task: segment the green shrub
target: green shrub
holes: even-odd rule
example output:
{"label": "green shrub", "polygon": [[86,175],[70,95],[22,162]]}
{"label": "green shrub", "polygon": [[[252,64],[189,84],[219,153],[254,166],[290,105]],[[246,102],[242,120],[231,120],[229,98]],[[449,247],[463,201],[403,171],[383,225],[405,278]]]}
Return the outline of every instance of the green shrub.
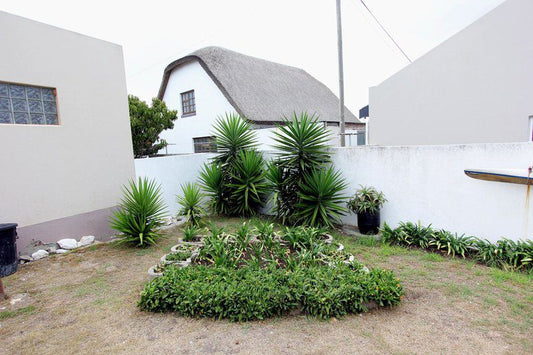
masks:
{"label": "green shrub", "polygon": [[257,138],[249,122],[235,114],[231,114],[217,120],[214,127],[215,134],[217,138],[218,153],[211,163],[204,166],[200,174],[200,181],[209,198],[209,206],[212,212],[221,215],[227,215],[250,216],[256,214],[263,205],[267,192],[267,187],[264,175],[264,162],[263,155],[255,149],[257,142]]}
{"label": "green shrub", "polygon": [[129,188],[123,187],[123,193],[124,195],[116,211],[114,211],[110,221],[110,227],[121,233],[119,236],[121,243],[142,247],[154,244],[161,235],[158,229],[163,223],[163,221],[166,216],[166,207],[161,196],[160,186],[154,180],[143,179],[139,178],[137,182],[130,180]]}
{"label": "green shrub", "polygon": [[523,271],[533,269],[533,241],[529,240],[525,241],[514,241],[507,239],[503,239],[493,243],[489,241],[463,235],[457,235],[445,230],[436,231],[430,226],[424,227],[419,224],[408,222],[406,223],[400,223],[398,228],[393,229],[385,223],[381,231],[383,239],[386,243],[410,247],[418,247],[434,251],[438,251],[453,257],[460,255],[463,258],[470,257],[483,264],[490,266]]}
{"label": "green shrub", "polygon": [[378,191],[373,187],[364,186],[360,186],[360,188],[350,199],[347,203],[347,207],[354,213],[368,213],[373,214],[379,211],[383,204],[387,201],[383,193]]}
{"label": "green shrub", "polygon": [[298,193],[299,201],[296,206],[295,217],[299,223],[311,226],[325,226],[332,227],[335,223],[340,224],[340,216],[345,214],[346,210],[342,205],[345,198],[342,192],[347,185],[339,172],[335,172],[331,167],[327,169],[316,170],[304,175],[303,180],[300,184]]}
{"label": "green shrub", "polygon": [[284,118],[282,124],[275,133],[275,147],[279,152],[276,159],[272,160],[267,166],[265,174],[272,192],[276,215],[285,223],[300,223],[312,225],[330,225],[338,220],[338,216],[344,214],[345,210],[341,205],[341,189],[336,189],[332,183],[336,182],[340,186],[344,186],[344,181],[338,172],[334,172],[330,167],[331,161],[328,142],[330,134],[325,126],[319,121],[317,116],[309,116],[305,113],[299,115],[295,113],[289,118]]}
{"label": "green shrub", "polygon": [[233,321],[248,321],[283,315],[300,307],[304,313],[324,319],[365,311],[368,305],[374,303],[379,306],[393,306],[400,303],[404,290],[391,271],[372,270],[368,273],[354,270],[347,266],[330,267],[322,266],[307,268],[299,267],[292,271],[271,267],[262,269],[250,267],[238,269],[215,267],[196,266],[184,268],[168,267],[163,276],[155,279],[146,285],[139,303],[140,308],[147,311],[165,312],[172,311],[184,316],[216,318],[226,318]]}
{"label": "green shrub", "polygon": [[201,229],[194,225],[191,225],[184,228],[183,229],[184,236],[182,241],[189,242],[193,241],[200,230]]}
{"label": "green shrub", "polygon": [[250,216],[256,214],[259,209],[263,207],[265,198],[267,194],[267,186],[264,174],[264,160],[262,154],[254,150],[242,150],[235,159],[232,165],[231,173],[233,180],[230,186],[232,190],[231,195],[233,204],[232,212],[237,215],[242,216]]}
{"label": "green shrub", "polygon": [[177,196],[177,200],[181,207],[179,214],[187,217],[188,221],[194,226],[198,226],[202,215],[206,213],[202,205],[203,195],[200,189],[196,184],[192,183],[187,183],[181,186],[182,191],[182,195]]}

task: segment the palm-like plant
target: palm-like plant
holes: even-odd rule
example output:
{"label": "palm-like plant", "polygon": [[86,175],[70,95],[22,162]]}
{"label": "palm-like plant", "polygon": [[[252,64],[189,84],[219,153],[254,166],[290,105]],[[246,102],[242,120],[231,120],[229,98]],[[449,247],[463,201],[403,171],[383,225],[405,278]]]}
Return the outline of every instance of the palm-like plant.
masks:
{"label": "palm-like plant", "polygon": [[264,162],[262,154],[255,150],[244,150],[239,153],[235,159],[231,173],[233,182],[229,185],[232,189],[233,213],[238,215],[247,216],[254,215],[264,204],[264,198],[267,193],[267,186],[266,181],[263,175],[264,166]]}
{"label": "palm-like plant", "polygon": [[122,243],[129,244],[140,247],[144,247],[154,244],[161,235],[158,229],[163,223],[163,219],[167,216],[166,207],[161,196],[161,188],[155,181],[151,180],[139,178],[137,182],[130,180],[129,188],[123,187],[123,191],[124,195],[118,208],[113,214],[110,220],[110,227],[121,233],[120,237]]}
{"label": "palm-like plant", "polygon": [[227,175],[220,164],[214,162],[210,164],[204,164],[202,171],[200,173],[200,182],[203,189],[209,198],[209,207],[212,212],[219,215],[226,215],[230,213],[231,207],[231,191],[226,182]]}
{"label": "palm-like plant", "polygon": [[226,164],[237,157],[238,153],[243,150],[252,149],[257,146],[256,140],[257,140],[255,132],[252,129],[250,124],[247,120],[242,118],[238,114],[232,113],[218,118],[214,126],[214,133],[216,137],[218,154],[214,161],[218,163]]}
{"label": "palm-like plant", "polygon": [[275,148],[280,151],[279,158],[282,166],[291,169],[295,169],[301,174],[330,162],[330,156],[328,152],[328,142],[330,135],[323,125],[318,121],[318,117],[314,115],[308,116],[308,113],[301,113],[299,117],[295,112],[290,119],[285,117],[282,124],[275,133],[274,141],[276,141]]}
{"label": "palm-like plant", "polygon": [[187,217],[188,221],[194,226],[198,226],[202,215],[206,213],[202,205],[203,199],[203,195],[199,187],[194,183],[189,183],[181,185],[182,195],[177,196],[177,201],[181,206],[179,214]]}
{"label": "palm-like plant", "polygon": [[270,188],[274,192],[275,208],[277,215],[285,222],[295,222],[300,216],[302,205],[302,190],[303,182],[306,177],[313,176],[314,172],[326,168],[331,162],[328,143],[330,135],[325,126],[318,121],[318,117],[314,115],[310,116],[306,113],[297,114],[293,113],[290,118],[284,118],[283,123],[275,133],[275,148],[279,151],[277,160],[270,163],[267,167],[266,175]]}
{"label": "palm-like plant", "polygon": [[305,175],[303,180],[300,184],[298,194],[300,200],[296,207],[296,219],[303,224],[313,226],[331,226],[336,222],[340,222],[340,216],[345,214],[346,210],[341,203],[346,199],[342,192],[347,186],[339,171],[334,171],[332,167],[325,169],[315,170]]}

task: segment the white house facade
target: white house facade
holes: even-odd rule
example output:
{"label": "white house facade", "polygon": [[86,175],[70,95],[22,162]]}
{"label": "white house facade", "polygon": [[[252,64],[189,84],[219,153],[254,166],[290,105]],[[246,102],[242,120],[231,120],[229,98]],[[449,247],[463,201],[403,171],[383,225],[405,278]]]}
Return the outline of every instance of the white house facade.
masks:
{"label": "white house facade", "polygon": [[530,17],[533,12],[533,0],[509,0],[376,87],[370,89],[369,143],[375,145],[407,145],[518,142],[531,141],[533,134],[533,24]]}
{"label": "white house facade", "polygon": [[[274,131],[281,122],[282,116],[289,116],[294,112],[299,113],[303,111],[318,115],[319,120],[331,130],[331,144],[339,145],[338,100],[330,90],[303,70],[255,58],[217,47],[207,47],[171,63],[165,70],[159,96],[170,109],[177,110],[179,118],[175,121],[173,129],[162,132],[160,137],[168,142],[168,146],[159,153],[166,154],[181,154],[207,152],[212,152],[216,150],[212,128],[218,117],[231,113],[236,113],[250,120],[258,138],[260,149],[267,150],[272,148]],[[347,133],[364,133],[365,126],[346,108]],[[357,136],[346,140],[357,146]],[[360,144],[365,142],[359,139]]]}

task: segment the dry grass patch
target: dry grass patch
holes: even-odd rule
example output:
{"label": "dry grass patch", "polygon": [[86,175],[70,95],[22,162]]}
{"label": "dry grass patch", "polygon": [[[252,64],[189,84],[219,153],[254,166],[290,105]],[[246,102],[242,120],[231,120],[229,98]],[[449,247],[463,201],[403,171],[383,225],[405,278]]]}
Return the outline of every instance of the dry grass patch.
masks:
{"label": "dry grass patch", "polygon": [[[0,302],[0,335],[5,353],[33,353],[38,351],[43,354],[68,353],[136,353],[140,349],[152,353],[234,353],[392,353],[533,353],[533,281],[530,275],[511,273],[441,256],[435,257],[420,251],[388,246],[369,240],[359,243],[353,237],[337,234],[339,241],[364,264],[394,270],[401,279],[406,293],[403,304],[395,309],[379,310],[327,322],[301,316],[286,317],[250,323],[230,323],[226,321],[194,320],[170,314],[141,313],[136,306],[143,286],[148,278],[146,272],[176,241],[181,232],[175,229],[154,248],[139,250],[105,244],[20,266],[19,272],[3,280],[7,290],[13,299],[25,294],[21,301],[11,305],[9,300]],[[239,227],[244,219],[212,219],[216,225],[232,229]]]}

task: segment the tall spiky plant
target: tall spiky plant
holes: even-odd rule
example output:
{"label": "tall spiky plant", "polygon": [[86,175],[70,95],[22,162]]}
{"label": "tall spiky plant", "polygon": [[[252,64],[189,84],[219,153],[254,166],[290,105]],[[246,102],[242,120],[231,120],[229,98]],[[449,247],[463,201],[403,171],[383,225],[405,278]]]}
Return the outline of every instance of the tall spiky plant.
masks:
{"label": "tall spiky plant", "polygon": [[[327,168],[331,163],[329,151],[329,144],[330,134],[327,129],[314,114],[310,116],[304,112],[299,115],[294,112],[290,118],[284,117],[283,123],[275,132],[275,147],[278,151],[277,159],[268,164],[266,176],[269,182],[269,186],[274,193],[275,211],[284,222],[295,223],[314,223],[315,219],[306,217],[307,215],[302,204],[304,181],[306,177],[312,177],[316,171]],[[342,206],[338,211],[343,214]],[[339,175],[339,182],[343,181]]]}
{"label": "tall spiky plant", "polygon": [[262,154],[255,150],[244,150],[239,153],[234,162],[231,174],[233,181],[229,186],[233,189],[232,194],[234,201],[234,213],[238,215],[245,216],[254,215],[264,204],[264,200],[267,193],[267,185],[264,176],[264,160]]}
{"label": "tall spiky plant", "polygon": [[250,124],[246,119],[242,118],[237,113],[226,113],[224,117],[219,117],[215,123],[214,127],[214,134],[216,137],[217,147],[218,153],[214,160],[216,163],[226,164],[236,159],[239,152],[244,150],[253,149],[257,146],[257,137]]}
{"label": "tall spiky plant", "polygon": [[198,226],[200,222],[201,217],[205,212],[203,205],[203,195],[199,187],[194,183],[189,182],[181,185],[182,194],[177,196],[177,201],[181,207],[179,214],[183,216],[186,216],[189,223],[194,226]]}
{"label": "tall spiky plant", "polygon": [[161,195],[161,187],[153,180],[139,177],[137,183],[133,180],[129,182],[129,188],[123,186],[123,197],[117,210],[113,212],[110,222],[110,227],[121,233],[121,242],[140,247],[145,247],[154,244],[161,235],[159,228],[163,223],[164,218],[167,216],[166,207]]}
{"label": "tall spiky plant", "polygon": [[234,215],[247,216],[255,214],[262,207],[266,189],[265,182],[263,177],[264,161],[262,154],[256,151],[257,141],[256,135],[248,121],[237,114],[227,114],[223,117],[219,117],[214,126],[214,134],[217,140],[218,153],[211,163],[205,166],[200,174],[200,181],[210,200],[210,207],[213,212],[222,215]]}

